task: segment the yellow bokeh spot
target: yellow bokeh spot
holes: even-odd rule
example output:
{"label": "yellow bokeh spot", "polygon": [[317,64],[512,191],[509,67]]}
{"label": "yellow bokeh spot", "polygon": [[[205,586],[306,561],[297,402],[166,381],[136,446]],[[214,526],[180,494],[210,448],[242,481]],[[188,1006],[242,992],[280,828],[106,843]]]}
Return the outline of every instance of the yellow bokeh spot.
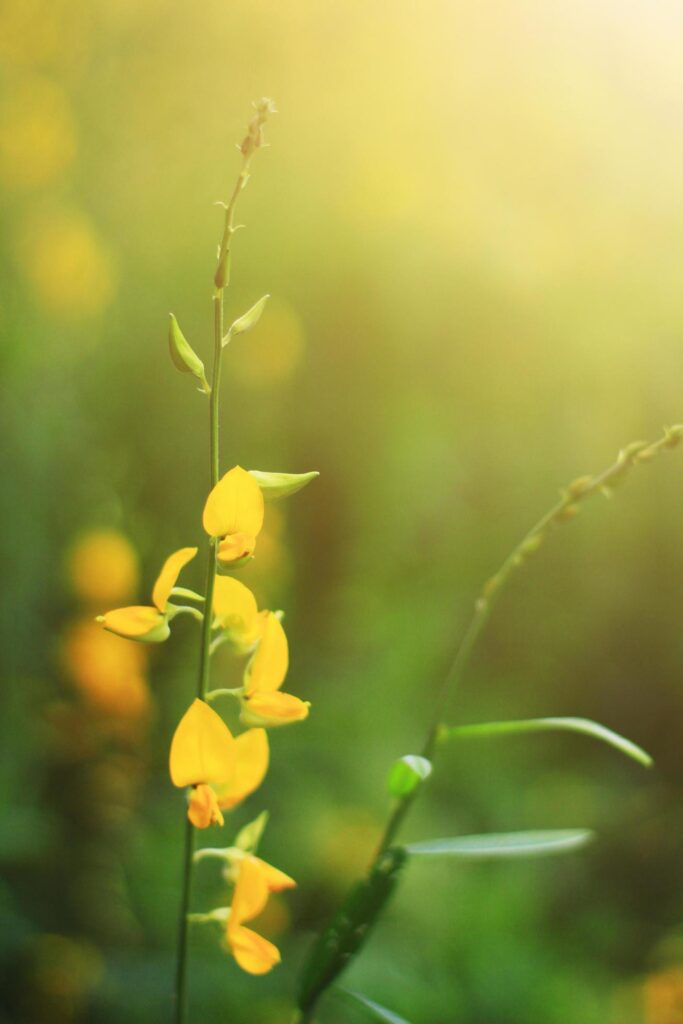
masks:
{"label": "yellow bokeh spot", "polygon": [[300,363],[305,345],[303,325],[296,311],[288,304],[271,300],[257,327],[242,341],[236,338],[235,345],[240,345],[239,357],[233,361],[233,370],[245,384],[255,388],[268,387],[288,379]]}
{"label": "yellow bokeh spot", "polygon": [[151,700],[145,677],[146,660],[143,649],[102,630],[97,624],[89,620],[75,623],[67,632],[63,641],[62,658],[65,671],[78,691],[93,708],[105,714],[123,718],[141,718],[149,712]]}
{"label": "yellow bokeh spot", "polygon": [[83,533],[74,543],[68,555],[66,569],[69,582],[80,599],[89,604],[97,611],[102,611],[111,605],[129,599],[136,591],[139,579],[139,569],[137,555],[131,544],[123,534],[111,529],[95,529]]}
{"label": "yellow bokeh spot", "polygon": [[85,216],[81,212],[63,210],[46,216],[36,216],[25,226],[19,241],[19,252],[21,264],[41,303],[48,310],[69,319],[74,319],[98,313],[109,305],[115,290],[115,276],[110,254]]}
{"label": "yellow bokeh spot", "polygon": [[43,78],[32,76],[13,83],[0,100],[0,185],[10,189],[33,189],[48,182],[70,165],[76,153],[76,128],[67,99],[62,89],[55,83]]}

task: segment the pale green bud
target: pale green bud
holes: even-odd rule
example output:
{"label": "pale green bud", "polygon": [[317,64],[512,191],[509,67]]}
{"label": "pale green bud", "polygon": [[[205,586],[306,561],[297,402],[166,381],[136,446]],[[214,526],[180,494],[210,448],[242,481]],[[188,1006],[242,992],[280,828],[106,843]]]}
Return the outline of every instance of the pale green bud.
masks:
{"label": "pale green bud", "polygon": [[206,379],[204,365],[192,348],[183,334],[174,315],[171,312],[169,326],[169,351],[174,364],[179,371],[185,373],[191,373],[200,383],[200,390],[208,395],[211,389]]}
{"label": "pale green bud", "polygon": [[319,475],[319,471],[312,471],[307,473],[295,474],[249,470],[250,474],[257,482],[263,493],[264,498],[272,500],[292,495],[304,487]]}

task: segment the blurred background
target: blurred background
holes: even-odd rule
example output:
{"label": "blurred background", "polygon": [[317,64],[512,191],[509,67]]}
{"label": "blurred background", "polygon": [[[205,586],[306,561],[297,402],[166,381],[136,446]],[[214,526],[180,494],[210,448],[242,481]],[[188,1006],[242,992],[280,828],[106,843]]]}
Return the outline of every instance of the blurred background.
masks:
{"label": "blurred background", "polygon": [[[261,929],[283,948],[283,965],[263,980],[247,977],[200,928],[193,936],[191,987],[194,1021],[286,1024],[296,977],[313,935],[369,859],[386,811],[385,776],[394,757],[418,751],[441,673],[483,581],[571,478],[607,467],[621,446],[683,419],[683,9],[673,1],[557,0],[383,2],[104,0],[0,0],[0,330],[2,337],[2,586],[0,1020],[20,1024],[135,1023],[169,1019],[183,825],[182,798],[166,777],[168,740],[195,687],[196,623],[181,618],[169,643],[150,651],[100,633],[91,620],[112,605],[146,602],[162,560],[173,548],[202,542],[200,515],[208,478],[206,404],[167,358],[168,310],[207,362],[211,351],[211,281],[222,216],[254,97],[272,95],[279,106],[239,210],[229,311],[238,316],[266,291],[274,296],[258,328],[227,352],[222,426],[224,466],[322,472],[314,486],[270,510],[255,561],[242,576],[266,607],[285,608],[292,655],[288,689],[314,704],[308,723],[272,734],[272,769],[263,787],[232,815],[214,846],[267,806],[272,813],[262,855],[299,880],[297,892],[271,904]],[[601,836],[589,851],[541,863],[415,865],[347,983],[417,1024],[679,1024],[683,1020],[682,731],[683,451],[638,469],[612,500],[594,499],[520,574],[501,601],[450,716],[451,721],[561,714],[595,717],[647,747],[658,763],[651,774],[582,737],[528,737],[449,748],[404,834],[413,839],[479,831],[590,826]],[[209,865],[198,874],[198,908],[226,900]],[[354,1024],[358,1011],[330,998],[320,1021]],[[201,587],[200,563],[185,572],[183,583]]]}

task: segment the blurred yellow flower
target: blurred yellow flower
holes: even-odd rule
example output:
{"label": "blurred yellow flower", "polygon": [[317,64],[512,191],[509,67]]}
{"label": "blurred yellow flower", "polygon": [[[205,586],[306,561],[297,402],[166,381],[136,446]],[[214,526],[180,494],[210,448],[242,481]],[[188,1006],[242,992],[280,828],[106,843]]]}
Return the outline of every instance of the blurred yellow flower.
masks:
{"label": "blurred yellow flower", "polygon": [[167,639],[170,633],[169,622],[170,615],[169,598],[181,570],[197,553],[197,547],[179,549],[167,558],[154,585],[152,596],[154,606],[131,606],[113,610],[97,617],[97,621],[103,625],[106,630],[126,638],[146,642],[162,642]]}
{"label": "blurred yellow flower", "polygon": [[143,648],[123,643],[120,639],[103,631],[91,619],[73,624],[66,632],[62,646],[62,660],[66,673],[88,703],[102,713],[122,718],[140,718],[148,713],[150,706],[150,696],[145,676],[146,661]]}
{"label": "blurred yellow flower", "polygon": [[68,553],[66,570],[68,578],[76,594],[84,601],[92,605],[105,607],[111,602],[125,600],[134,592],[138,584],[138,560],[135,550],[124,535],[114,529],[96,529],[84,532],[78,537]]}
{"label": "blurred yellow flower", "polygon": [[683,1024],[683,968],[677,966],[663,970],[651,975],[646,979],[643,989],[645,1017],[645,1024]]}
{"label": "blurred yellow flower", "polygon": [[49,182],[72,162],[76,152],[76,128],[66,96],[58,84],[41,77],[32,76],[13,81],[10,88],[5,88],[0,102],[0,184],[6,188],[30,190]]}
{"label": "blurred yellow flower", "polygon": [[295,880],[256,857],[248,856],[241,861],[228,919],[226,939],[229,947],[239,966],[248,973],[259,975],[269,972],[281,959],[279,951],[273,944],[252,930],[244,927],[244,922],[252,920],[263,911],[271,893],[294,887]]}
{"label": "blurred yellow flower", "polygon": [[49,214],[34,214],[24,227],[19,240],[19,253],[21,264],[39,299],[48,311],[69,318],[78,318],[95,314],[106,308],[114,295],[115,279],[112,259],[89,221],[82,213],[63,210]]}
{"label": "blurred yellow flower", "polygon": [[242,721],[250,725],[275,726],[288,724],[305,719],[308,715],[310,705],[296,697],[279,691],[287,673],[289,663],[287,638],[281,623],[272,611],[262,613],[264,618],[261,638],[245,672],[245,691],[243,700]]}
{"label": "blurred yellow flower", "polygon": [[253,477],[239,466],[235,466],[222,477],[209,494],[203,512],[203,527],[210,536],[221,538],[217,555],[219,562],[227,565],[239,562],[251,556],[254,550],[257,536],[262,528],[264,516],[264,499],[260,488]]}

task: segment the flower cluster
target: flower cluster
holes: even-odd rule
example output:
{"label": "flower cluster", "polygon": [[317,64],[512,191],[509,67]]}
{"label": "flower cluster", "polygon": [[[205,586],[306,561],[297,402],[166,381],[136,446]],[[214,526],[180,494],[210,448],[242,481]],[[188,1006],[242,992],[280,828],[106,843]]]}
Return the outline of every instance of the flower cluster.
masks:
{"label": "flower cluster", "polygon": [[[196,830],[225,824],[224,812],[232,810],[260,786],[268,770],[270,753],[266,729],[306,719],[310,704],[281,690],[289,665],[288,643],[279,612],[260,608],[250,589],[229,573],[252,559],[264,518],[264,498],[278,498],[295,492],[317,475],[249,472],[236,465],[218,480],[205,502],[202,521],[215,557],[216,574],[205,597],[177,584],[181,572],[196,555],[197,547],[183,547],[167,557],[152,590],[152,604],[117,608],[97,617],[101,625],[112,634],[145,643],[159,643],[169,638],[172,620],[179,614],[190,614],[210,628],[209,656],[224,643],[238,656],[246,659],[241,687],[200,692],[181,719],[172,738],[169,762],[171,782],[188,793],[187,817]],[[296,885],[291,878],[254,856],[255,843],[227,848],[225,877],[234,885],[231,907],[193,916],[195,920],[227,921],[226,944],[240,966],[252,974],[266,973],[279,961],[279,953],[271,943],[244,925],[262,911],[270,894]],[[239,701],[240,721],[246,728],[236,737],[209,703],[225,695]],[[209,597],[211,607],[199,608]]]}

